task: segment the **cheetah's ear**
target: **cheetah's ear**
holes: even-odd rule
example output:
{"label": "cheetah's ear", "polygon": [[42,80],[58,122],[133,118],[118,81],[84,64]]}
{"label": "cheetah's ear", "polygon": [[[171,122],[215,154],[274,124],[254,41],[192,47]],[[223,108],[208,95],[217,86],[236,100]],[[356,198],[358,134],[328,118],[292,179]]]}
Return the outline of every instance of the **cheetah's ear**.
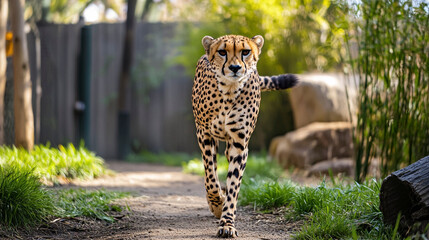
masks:
{"label": "cheetah's ear", "polygon": [[210,36],[204,36],[202,40],[202,44],[205,50],[207,55],[209,55],[210,49],[210,47],[213,42],[214,38]]}
{"label": "cheetah's ear", "polygon": [[261,50],[264,43],[264,39],[261,35],[257,35],[252,38],[253,42],[257,45],[259,52],[260,55],[261,51]]}

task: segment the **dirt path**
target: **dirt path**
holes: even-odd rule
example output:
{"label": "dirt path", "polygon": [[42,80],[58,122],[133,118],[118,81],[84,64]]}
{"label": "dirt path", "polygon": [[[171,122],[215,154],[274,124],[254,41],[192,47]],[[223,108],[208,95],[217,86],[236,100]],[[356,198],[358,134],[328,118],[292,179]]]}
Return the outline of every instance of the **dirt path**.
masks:
{"label": "dirt path", "polygon": [[[130,191],[134,196],[116,201],[123,206],[128,205],[131,211],[122,212],[115,223],[109,224],[84,218],[63,219],[44,226],[22,238],[30,237],[34,239],[214,239],[217,227],[217,221],[209,211],[205,198],[205,194],[202,177],[182,173],[181,168],[119,162],[108,162],[109,167],[118,173],[114,176],[105,177],[90,181],[74,182],[75,187],[81,187],[93,189],[103,188],[109,190]],[[236,226],[240,235],[239,239],[289,239],[295,226],[284,222],[280,214],[259,214],[248,208],[239,208]]]}

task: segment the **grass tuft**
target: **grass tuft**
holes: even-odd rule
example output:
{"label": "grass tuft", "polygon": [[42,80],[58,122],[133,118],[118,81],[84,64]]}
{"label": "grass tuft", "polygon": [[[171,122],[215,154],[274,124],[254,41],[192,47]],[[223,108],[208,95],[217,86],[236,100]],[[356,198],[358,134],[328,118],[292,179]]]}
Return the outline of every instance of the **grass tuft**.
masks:
{"label": "grass tuft", "polygon": [[48,145],[41,145],[35,146],[33,150],[29,152],[25,149],[13,147],[0,146],[0,164],[7,165],[13,165],[20,169],[30,168],[34,170],[34,174],[46,182],[56,182],[60,178],[75,179],[73,178],[91,179],[99,176],[107,172],[103,159],[97,156],[82,145],[77,150],[72,144],[68,144],[66,147],[59,145],[58,149],[52,148]]}
{"label": "grass tuft", "polygon": [[271,211],[275,208],[285,206],[289,207],[285,217],[291,220],[305,219],[302,229],[295,233],[294,239],[344,239],[356,237],[363,239],[390,239],[398,237],[391,227],[384,225],[381,213],[379,209],[379,196],[380,183],[374,180],[359,184],[357,183],[350,185],[335,184],[334,180],[332,186],[328,186],[323,180],[319,187],[301,187],[287,181],[284,182],[274,181],[261,177],[256,177],[244,181],[240,193],[240,205],[250,205],[259,210],[266,211]]}
{"label": "grass tuft", "polygon": [[323,187],[313,188],[309,187],[305,187],[298,190],[293,204],[295,212],[299,215],[311,213],[321,208],[325,199],[324,198],[326,194],[327,193],[325,188]]}
{"label": "grass tuft", "polygon": [[247,181],[243,182],[242,189],[239,200],[241,205],[252,205],[255,209],[266,210],[276,208],[287,205],[291,203],[294,195],[295,187],[291,182],[287,182],[282,184],[277,182],[269,181],[258,181],[252,178]]}
{"label": "grass tuft", "polygon": [[305,224],[301,230],[293,237],[296,239],[306,239],[310,240],[315,239],[343,239],[347,237],[351,236],[351,224],[347,216],[343,215],[330,215],[331,213],[329,207],[316,211],[312,218],[311,222]]}
{"label": "grass tuft", "polygon": [[111,211],[119,212],[123,210],[119,205],[111,204],[112,200],[125,197],[131,195],[128,193],[102,190],[92,191],[81,189],[71,189],[67,190],[58,190],[55,199],[56,212],[55,215],[59,217],[69,217],[86,216],[113,223],[114,219],[110,214]]}
{"label": "grass tuft", "polygon": [[114,218],[109,215],[109,211],[121,211],[120,206],[109,204],[114,199],[129,195],[125,193],[112,192],[101,190],[97,191],[75,190],[49,190],[44,188],[42,182],[56,182],[61,178],[71,179],[76,178],[89,179],[97,177],[108,172],[102,159],[98,157],[92,152],[81,146],[77,150],[71,143],[65,147],[61,145],[57,149],[42,145],[37,146],[30,152],[20,148],[0,146],[0,225],[13,228],[35,226],[49,216],[69,217],[86,216],[111,222]]}
{"label": "grass tuft", "polygon": [[15,165],[8,165],[2,164],[0,167],[0,225],[13,228],[18,227],[30,227],[42,221],[47,216],[53,212],[53,206],[50,200],[51,196],[47,190],[43,188],[39,178],[33,174],[33,170],[28,168],[18,167]]}

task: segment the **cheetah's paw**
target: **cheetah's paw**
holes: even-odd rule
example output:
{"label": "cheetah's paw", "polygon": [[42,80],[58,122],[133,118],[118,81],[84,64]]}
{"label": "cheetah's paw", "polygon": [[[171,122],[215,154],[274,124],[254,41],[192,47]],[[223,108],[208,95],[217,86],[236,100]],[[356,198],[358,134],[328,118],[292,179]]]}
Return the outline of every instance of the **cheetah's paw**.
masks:
{"label": "cheetah's paw", "polygon": [[233,238],[238,237],[238,233],[234,226],[222,226],[218,228],[217,233],[217,237],[228,238]]}

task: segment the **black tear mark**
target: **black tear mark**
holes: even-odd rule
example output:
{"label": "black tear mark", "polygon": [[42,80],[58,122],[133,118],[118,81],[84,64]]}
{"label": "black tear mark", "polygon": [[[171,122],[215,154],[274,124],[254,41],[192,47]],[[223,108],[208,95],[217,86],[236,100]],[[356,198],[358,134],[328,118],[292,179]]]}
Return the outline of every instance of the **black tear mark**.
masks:
{"label": "black tear mark", "polygon": [[225,77],[225,74],[224,69],[226,64],[228,60],[228,55],[225,55],[225,61],[222,67],[222,73]]}

